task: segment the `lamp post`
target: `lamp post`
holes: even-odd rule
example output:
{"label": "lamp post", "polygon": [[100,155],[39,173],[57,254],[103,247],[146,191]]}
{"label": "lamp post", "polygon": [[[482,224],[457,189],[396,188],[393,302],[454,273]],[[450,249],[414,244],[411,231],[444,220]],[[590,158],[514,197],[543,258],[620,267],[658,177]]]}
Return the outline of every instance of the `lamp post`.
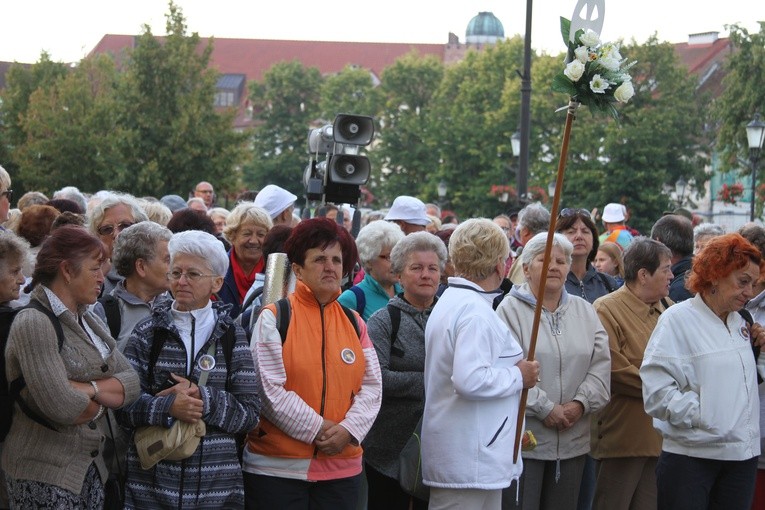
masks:
{"label": "lamp post", "polygon": [[677,205],[678,208],[682,207],[685,200],[685,195],[687,186],[687,182],[682,176],[675,182],[675,189]]}
{"label": "lamp post", "polygon": [[521,107],[520,130],[520,146],[518,152],[513,151],[519,158],[519,166],[517,182],[517,189],[519,200],[526,199],[528,189],[529,155],[530,129],[530,118],[531,114],[530,102],[532,89],[531,80],[531,44],[532,14],[533,0],[527,0],[526,5],[525,31],[524,40],[523,73],[520,75],[521,79]]}
{"label": "lamp post", "polygon": [[442,179],[437,186],[437,192],[439,200],[439,207],[443,208],[445,204],[445,200],[448,190],[446,182]]}
{"label": "lamp post", "polygon": [[752,192],[750,206],[750,221],[755,221],[756,182],[757,168],[760,154],[765,136],[765,122],[760,121],[760,114],[755,112],[754,118],[746,127],[748,145],[750,153]]}

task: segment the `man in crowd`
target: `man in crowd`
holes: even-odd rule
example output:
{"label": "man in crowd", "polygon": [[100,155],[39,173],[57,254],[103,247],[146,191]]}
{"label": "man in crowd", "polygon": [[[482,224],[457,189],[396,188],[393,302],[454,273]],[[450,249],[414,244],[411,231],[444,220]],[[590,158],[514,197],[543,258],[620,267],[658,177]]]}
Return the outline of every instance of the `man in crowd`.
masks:
{"label": "man in crowd", "polygon": [[414,197],[402,195],[395,199],[389,211],[384,218],[387,221],[391,221],[399,225],[405,235],[415,232],[424,231],[430,221],[427,215],[425,204],[420,200]]}
{"label": "man in crowd", "polygon": [[201,198],[203,201],[205,206],[208,210],[213,207],[215,199],[214,188],[210,183],[205,181],[200,181],[196,186],[194,190],[194,197]]}
{"label": "man in crowd", "polygon": [[281,225],[292,226],[294,206],[297,197],[288,191],[276,185],[269,184],[260,191],[255,198],[254,203],[256,206],[265,209],[270,214],[274,226]]}
{"label": "man in crowd", "polygon": [[622,204],[614,203],[610,203],[605,206],[602,216],[602,221],[605,228],[606,232],[601,235],[599,239],[601,245],[605,242],[613,242],[618,244],[625,250],[634,237],[632,235],[625,225],[626,218],[625,213],[625,208]]}
{"label": "man in crowd", "polygon": [[521,246],[518,249],[516,259],[511,268],[508,277],[514,284],[519,285],[525,282],[525,278],[520,258],[520,254],[524,245],[535,235],[542,232],[547,232],[551,220],[550,213],[547,209],[538,202],[525,206],[518,214],[519,236],[519,242]]}
{"label": "man in crowd", "polygon": [[694,244],[693,226],[691,220],[679,214],[667,214],[660,218],[653,226],[651,230],[651,238],[662,243],[671,250],[671,258],[673,278],[670,284],[669,297],[676,303],[690,298],[694,295],[685,287],[686,276],[691,268]]}

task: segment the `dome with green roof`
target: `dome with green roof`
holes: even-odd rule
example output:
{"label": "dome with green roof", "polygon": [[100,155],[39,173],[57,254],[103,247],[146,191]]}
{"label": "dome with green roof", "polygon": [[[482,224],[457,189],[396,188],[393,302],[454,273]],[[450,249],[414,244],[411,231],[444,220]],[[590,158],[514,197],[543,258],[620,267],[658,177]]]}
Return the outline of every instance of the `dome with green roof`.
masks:
{"label": "dome with green roof", "polygon": [[466,43],[487,43],[491,44],[504,39],[504,29],[502,24],[499,19],[490,12],[479,12],[478,15],[471,19],[467,27],[466,34]]}

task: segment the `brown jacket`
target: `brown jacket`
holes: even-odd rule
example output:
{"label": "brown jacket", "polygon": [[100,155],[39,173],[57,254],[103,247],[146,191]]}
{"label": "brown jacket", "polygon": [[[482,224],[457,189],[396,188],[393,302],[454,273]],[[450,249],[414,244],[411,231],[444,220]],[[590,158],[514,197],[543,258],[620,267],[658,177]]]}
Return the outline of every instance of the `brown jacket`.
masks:
{"label": "brown jacket", "polygon": [[[612,368],[611,373],[611,399],[608,405],[593,417],[591,436],[591,454],[595,459],[621,457],[658,456],[661,451],[661,436],[653,427],[651,418],[644,410],[642,395],[642,385],[639,372],[646,346],[660,315],[667,308],[660,302],[649,305],[640,300],[625,284],[614,292],[598,299],[593,304],[609,338]],[[671,305],[672,301],[667,298],[666,303]]]}

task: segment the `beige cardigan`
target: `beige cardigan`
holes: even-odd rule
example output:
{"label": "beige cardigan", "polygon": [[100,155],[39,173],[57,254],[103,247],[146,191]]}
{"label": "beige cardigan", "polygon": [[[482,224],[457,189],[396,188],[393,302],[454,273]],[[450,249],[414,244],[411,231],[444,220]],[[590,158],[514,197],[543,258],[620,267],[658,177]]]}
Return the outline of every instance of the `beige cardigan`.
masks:
{"label": "beige cardigan", "polygon": [[[70,386],[68,379],[84,382],[112,377],[118,378],[125,389],[125,405],[139,398],[140,390],[137,374],[119,351],[106,326],[97,316],[83,307],[80,314],[94,332],[104,340],[112,351],[105,361],[77,321],[77,317],[67,309],[59,315],[65,338],[60,354],[54,326],[49,318],[37,310],[27,309],[19,312],[11,328],[6,353],[6,367],[8,380],[13,380],[23,373],[27,385],[22,391],[21,396],[31,408],[47,419],[58,431],[53,431],[35,422],[15,406],[13,423],[5,442],[2,454],[2,467],[9,476],[15,479],[33,480],[57,486],[79,494],[89,465],[94,461],[104,482],[107,477],[107,469],[103,461],[102,452],[108,428],[104,417],[96,424],[73,425],[74,421],[84,412],[89,402],[88,397]],[[30,295],[50,309],[50,302],[43,288],[39,285]]]}

